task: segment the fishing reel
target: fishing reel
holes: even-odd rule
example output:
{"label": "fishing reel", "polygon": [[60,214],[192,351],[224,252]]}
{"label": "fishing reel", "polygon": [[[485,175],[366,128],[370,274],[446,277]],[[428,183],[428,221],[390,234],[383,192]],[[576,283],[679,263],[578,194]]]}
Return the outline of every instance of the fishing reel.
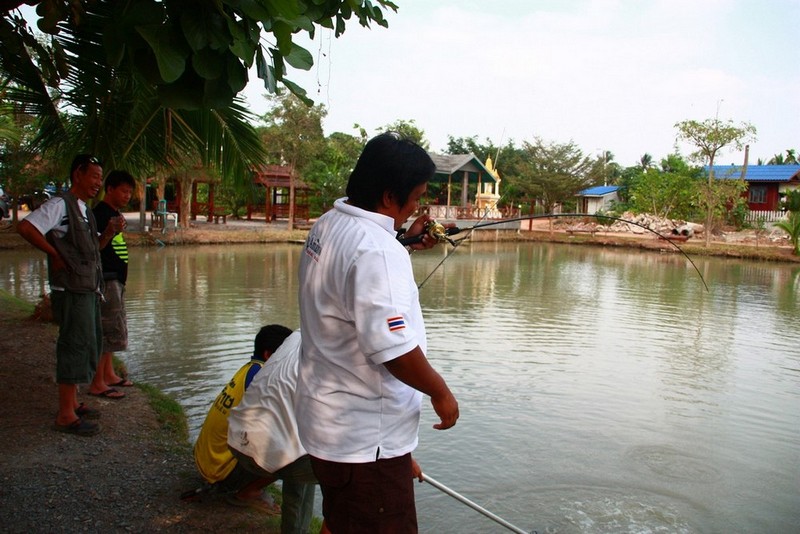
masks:
{"label": "fishing reel", "polygon": [[413,236],[399,238],[400,243],[404,246],[408,246],[416,243],[420,243],[426,235],[427,235],[437,240],[437,242],[442,243],[447,242],[456,247],[456,242],[449,237],[450,236],[459,233],[462,229],[455,227],[446,227],[440,223],[432,219],[425,223],[424,229],[423,233]]}

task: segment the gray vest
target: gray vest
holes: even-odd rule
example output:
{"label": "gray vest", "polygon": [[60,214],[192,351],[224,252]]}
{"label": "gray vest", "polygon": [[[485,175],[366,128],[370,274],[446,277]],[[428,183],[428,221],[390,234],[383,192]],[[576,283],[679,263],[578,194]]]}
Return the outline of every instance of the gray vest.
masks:
{"label": "gray vest", "polygon": [[102,278],[101,263],[96,225],[92,211],[87,207],[86,214],[87,222],[81,213],[78,203],[78,199],[70,191],[62,194],[66,206],[68,222],[68,232],[62,237],[56,237],[52,230],[45,235],[46,239],[59,253],[69,268],[65,271],[54,271],[51,263],[48,259],[48,273],[51,286],[62,287],[69,291],[80,293],[94,292],[99,290]]}

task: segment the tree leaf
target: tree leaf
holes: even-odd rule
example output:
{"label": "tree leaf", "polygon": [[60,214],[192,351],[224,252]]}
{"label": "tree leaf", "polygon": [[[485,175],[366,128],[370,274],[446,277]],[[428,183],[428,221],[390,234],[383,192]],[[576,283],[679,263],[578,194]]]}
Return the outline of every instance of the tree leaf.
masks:
{"label": "tree leaf", "polygon": [[242,66],[235,58],[229,58],[226,67],[228,85],[234,95],[237,94],[244,89],[248,81],[248,74],[247,69]]}
{"label": "tree leaf", "polygon": [[304,103],[309,106],[314,106],[314,101],[307,97],[307,93],[305,89],[291,81],[285,78],[281,80],[286,87]]}
{"label": "tree leaf", "polygon": [[291,51],[289,54],[284,56],[284,58],[288,64],[297,69],[306,70],[310,70],[314,63],[312,54],[296,43],[294,43]]}
{"label": "tree leaf", "polygon": [[187,55],[184,48],[174,42],[172,31],[167,27],[137,26],[135,30],[145,39],[155,55],[158,65],[160,75],[164,82],[170,83],[176,81],[184,73],[186,65],[185,60]]}
{"label": "tree leaf", "polygon": [[292,27],[284,21],[276,20],[273,25],[272,32],[276,38],[279,52],[284,55],[290,53],[292,48]]}
{"label": "tree leaf", "polygon": [[264,81],[265,89],[270,93],[275,93],[277,89],[277,82],[271,67],[268,64],[261,49],[259,48],[256,53],[256,64],[258,77]]}
{"label": "tree leaf", "polygon": [[209,48],[205,48],[194,53],[191,58],[193,68],[199,76],[207,80],[215,79],[220,77],[225,67],[225,56]]}
{"label": "tree leaf", "polygon": [[206,13],[200,9],[194,10],[186,10],[181,13],[180,20],[180,26],[187,43],[192,50],[196,52],[208,46],[210,40],[207,25]]}
{"label": "tree leaf", "polygon": [[258,47],[257,37],[255,42],[246,30],[239,25],[240,24],[229,18],[227,22],[229,31],[232,37],[232,41],[229,48],[236,56],[243,60],[245,64],[248,68],[253,65],[254,55]]}

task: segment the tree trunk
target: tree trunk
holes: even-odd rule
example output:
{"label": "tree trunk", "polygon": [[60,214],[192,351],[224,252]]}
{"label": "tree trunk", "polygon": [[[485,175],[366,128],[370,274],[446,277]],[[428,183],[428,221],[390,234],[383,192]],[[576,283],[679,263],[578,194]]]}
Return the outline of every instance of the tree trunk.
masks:
{"label": "tree trunk", "polygon": [[291,163],[290,167],[289,188],[289,200],[288,223],[287,230],[292,231],[294,227],[295,213],[295,165]]}
{"label": "tree trunk", "polygon": [[707,212],[704,245],[707,249],[710,245],[711,236],[713,221],[713,190],[712,192],[714,177],[714,172],[713,168],[714,162],[714,155],[712,154],[709,161],[709,175],[708,180],[707,203]]}
{"label": "tree trunk", "polygon": [[182,228],[189,228],[190,224],[189,222],[191,209],[191,193],[193,181],[194,181],[192,175],[188,172],[181,172],[179,180],[180,186],[179,207],[179,226]]}
{"label": "tree trunk", "polygon": [[146,225],[146,213],[148,209],[146,202],[147,193],[146,182],[146,177],[136,181],[136,194],[139,199],[139,215],[140,229],[143,231]]}

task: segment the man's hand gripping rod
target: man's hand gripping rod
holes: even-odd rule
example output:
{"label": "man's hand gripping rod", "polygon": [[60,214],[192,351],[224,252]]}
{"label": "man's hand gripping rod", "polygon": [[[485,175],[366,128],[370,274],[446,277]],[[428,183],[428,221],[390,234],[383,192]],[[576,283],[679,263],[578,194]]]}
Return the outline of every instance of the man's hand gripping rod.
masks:
{"label": "man's hand gripping rod", "polygon": [[400,243],[404,246],[409,246],[413,244],[420,243],[426,235],[428,235],[434,238],[439,242],[447,242],[454,246],[456,245],[456,242],[449,237],[462,231],[462,229],[455,227],[446,227],[434,220],[430,220],[425,225],[425,231],[422,233],[415,236],[403,237],[399,239]]}

